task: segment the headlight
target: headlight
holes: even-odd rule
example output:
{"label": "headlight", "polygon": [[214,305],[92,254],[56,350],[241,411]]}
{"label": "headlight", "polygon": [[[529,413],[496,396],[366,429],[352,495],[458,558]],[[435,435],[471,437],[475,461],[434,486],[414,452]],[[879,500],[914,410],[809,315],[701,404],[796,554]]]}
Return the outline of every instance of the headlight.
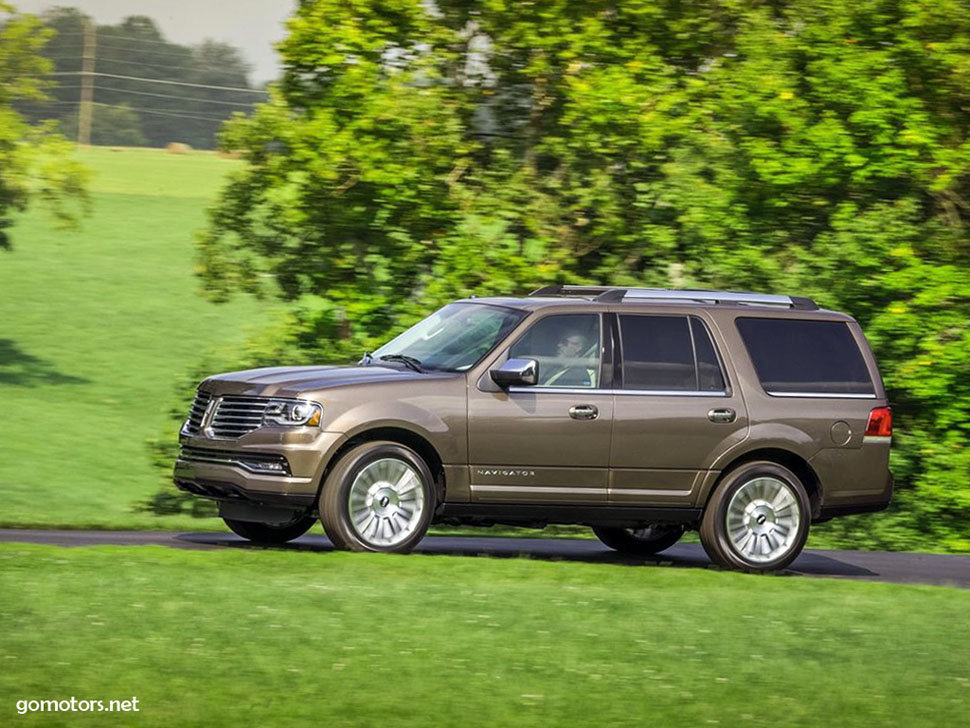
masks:
{"label": "headlight", "polygon": [[318,404],[310,402],[287,400],[274,400],[269,403],[264,412],[263,425],[290,426],[318,426],[322,419],[322,407]]}

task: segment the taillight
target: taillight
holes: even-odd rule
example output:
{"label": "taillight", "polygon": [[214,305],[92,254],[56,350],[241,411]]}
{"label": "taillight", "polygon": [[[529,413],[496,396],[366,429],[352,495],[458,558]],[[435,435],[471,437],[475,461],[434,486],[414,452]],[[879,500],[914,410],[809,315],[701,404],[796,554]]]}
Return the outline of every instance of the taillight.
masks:
{"label": "taillight", "polygon": [[875,408],[871,410],[865,432],[865,436],[888,437],[892,435],[892,421],[891,408],[887,406]]}

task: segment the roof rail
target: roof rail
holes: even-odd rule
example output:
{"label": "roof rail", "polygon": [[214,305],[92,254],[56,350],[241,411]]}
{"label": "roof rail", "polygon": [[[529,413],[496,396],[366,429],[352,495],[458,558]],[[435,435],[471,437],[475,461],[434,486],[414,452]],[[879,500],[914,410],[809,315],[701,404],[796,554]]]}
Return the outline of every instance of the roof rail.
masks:
{"label": "roof rail", "polygon": [[619,287],[581,286],[556,284],[541,288],[533,292],[529,296],[574,296],[587,297],[600,302],[645,301],[757,305],[777,306],[801,310],[817,310],[818,306],[811,298],[795,296],[746,292]]}
{"label": "roof rail", "polygon": [[605,295],[612,292],[622,290],[612,287],[576,285],[553,284],[538,289],[529,294],[529,297],[552,296],[562,296],[595,297],[598,301],[600,296]]}

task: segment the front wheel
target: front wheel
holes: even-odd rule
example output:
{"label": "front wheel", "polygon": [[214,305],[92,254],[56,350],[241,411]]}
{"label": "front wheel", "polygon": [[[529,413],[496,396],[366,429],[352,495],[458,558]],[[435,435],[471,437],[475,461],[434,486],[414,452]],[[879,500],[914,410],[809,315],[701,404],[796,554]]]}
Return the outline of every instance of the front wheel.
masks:
{"label": "front wheel", "polygon": [[436,506],[436,494],[432,475],[424,460],[410,448],[390,441],[376,441],[362,444],[348,451],[339,461],[326,479],[320,499],[320,515],[326,533],[336,548],[345,550],[405,553],[413,549],[426,533]]}
{"label": "front wheel", "polygon": [[724,567],[752,572],[774,571],[787,567],[799,555],[807,540],[811,515],[811,505],[805,488],[797,476],[785,467],[771,461],[756,461],[744,464],[728,473],[709,501],[701,522],[700,535],[702,545],[712,561]]}
{"label": "front wheel", "polygon": [[626,528],[602,527],[593,527],[593,532],[602,543],[619,552],[634,555],[654,555],[669,548],[679,541],[684,532],[684,527],[680,525],[654,523],[638,529]]}
{"label": "front wheel", "polygon": [[271,544],[283,544],[301,536],[305,533],[317,522],[313,516],[305,516],[286,524],[279,524],[252,522],[223,518],[224,522],[234,533],[253,542]]}

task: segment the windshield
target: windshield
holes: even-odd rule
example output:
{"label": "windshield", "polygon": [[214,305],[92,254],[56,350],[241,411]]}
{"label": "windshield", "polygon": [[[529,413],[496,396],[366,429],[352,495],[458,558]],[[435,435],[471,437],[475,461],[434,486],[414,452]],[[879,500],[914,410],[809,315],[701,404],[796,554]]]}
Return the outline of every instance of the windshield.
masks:
{"label": "windshield", "polygon": [[465,371],[473,366],[505,337],[524,316],[525,312],[491,305],[468,303],[454,303],[445,306],[407,330],[373,353],[374,361],[389,356],[406,356],[418,361],[423,370]]}

